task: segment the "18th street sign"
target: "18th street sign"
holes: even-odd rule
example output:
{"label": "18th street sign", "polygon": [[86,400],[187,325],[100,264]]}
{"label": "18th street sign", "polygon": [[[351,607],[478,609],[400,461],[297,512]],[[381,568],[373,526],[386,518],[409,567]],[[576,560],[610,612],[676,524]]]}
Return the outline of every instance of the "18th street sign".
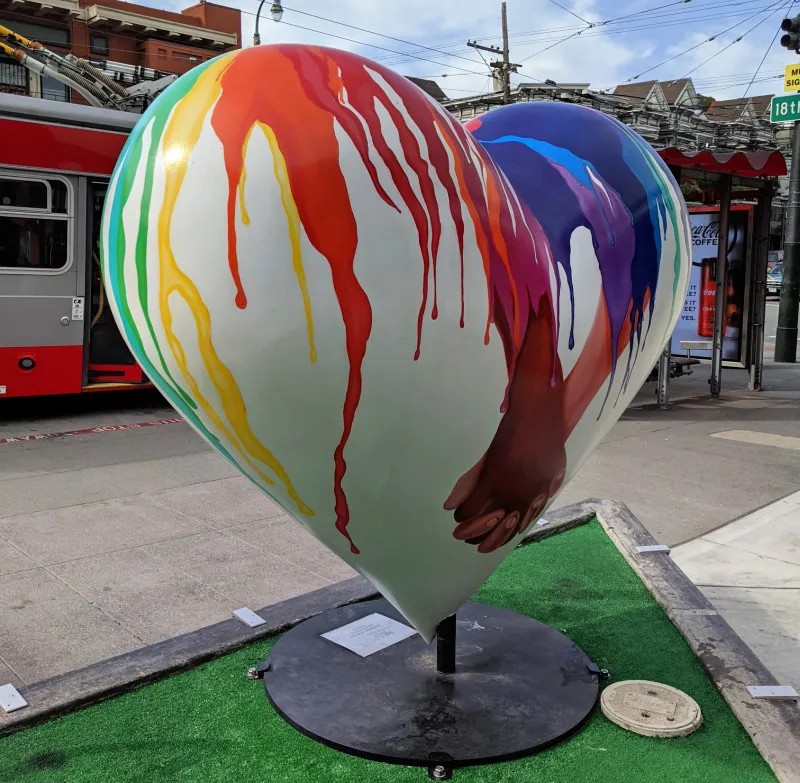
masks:
{"label": "18th street sign", "polygon": [[800,120],[800,94],[792,94],[794,95],[774,96],[771,101],[771,110],[770,119],[772,123],[781,123],[792,122]]}

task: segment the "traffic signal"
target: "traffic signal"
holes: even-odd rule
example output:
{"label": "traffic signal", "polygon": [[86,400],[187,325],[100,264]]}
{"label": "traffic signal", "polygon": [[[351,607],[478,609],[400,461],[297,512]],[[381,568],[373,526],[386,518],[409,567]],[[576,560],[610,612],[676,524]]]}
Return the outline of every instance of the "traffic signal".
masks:
{"label": "traffic signal", "polygon": [[780,42],[782,47],[792,50],[800,55],[800,14],[792,19],[784,19],[781,24],[781,28],[786,34],[782,36]]}

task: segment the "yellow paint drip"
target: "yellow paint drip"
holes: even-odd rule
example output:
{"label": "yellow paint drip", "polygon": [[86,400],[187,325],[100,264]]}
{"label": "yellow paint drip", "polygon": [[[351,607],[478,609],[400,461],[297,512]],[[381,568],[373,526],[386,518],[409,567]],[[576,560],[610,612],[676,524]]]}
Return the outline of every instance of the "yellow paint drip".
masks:
{"label": "yellow paint drip", "polygon": [[287,220],[288,229],[292,251],[292,263],[302,295],[307,327],[311,363],[316,363],[318,356],[314,341],[314,331],[311,302],[304,268],[300,241],[301,233],[301,220],[291,191],[285,159],[280,150],[277,139],[271,127],[259,122],[261,128],[268,142],[272,153],[274,164],[274,173],[280,189],[282,204]]}
{"label": "yellow paint drip", "polygon": [[[160,278],[159,307],[166,335],[176,361],[194,396],[212,422],[228,439],[243,458],[263,480],[270,484],[275,482],[254,464],[253,458],[268,466],[285,486],[289,495],[303,514],[313,516],[314,512],[299,497],[281,463],[258,439],[250,428],[243,396],[231,372],[220,359],[212,342],[210,313],[194,283],[178,268],[170,243],[171,222],[178,196],[184,181],[190,156],[199,139],[204,120],[221,93],[220,79],[236,52],[210,65],[200,76],[191,92],[177,104],[165,130],[162,145],[166,171],[164,201],[158,218],[158,235]],[[184,349],[173,330],[169,296],[176,292],[187,304],[196,322],[199,348],[207,372],[219,394],[229,429],[201,392],[197,382],[190,372]]]}
{"label": "yellow paint drip", "polygon": [[[243,150],[241,174],[237,188],[238,192],[241,215],[243,224],[249,227],[250,223],[249,213],[247,211],[245,199],[246,169],[246,162]],[[247,135],[244,144],[244,151],[247,148],[253,128],[251,128]]]}

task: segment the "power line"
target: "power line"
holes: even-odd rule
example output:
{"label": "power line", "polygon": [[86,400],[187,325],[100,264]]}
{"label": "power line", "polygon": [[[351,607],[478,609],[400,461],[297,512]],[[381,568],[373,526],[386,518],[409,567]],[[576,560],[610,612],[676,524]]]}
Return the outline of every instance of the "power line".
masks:
{"label": "power line", "polygon": [[[772,39],[768,45],[756,70],[744,94],[745,97],[750,89],[764,63],[766,58],[778,35],[781,31],[780,26],[776,31]],[[798,0],[792,0],[786,8],[784,13],[788,16],[791,9]]]}
{"label": "power line", "polygon": [[[524,62],[533,58],[571,39],[581,35],[595,27],[605,27],[617,23],[623,19],[630,18],[634,16],[645,16],[649,11],[645,11],[614,18],[597,23],[587,23],[587,27],[581,29],[573,32],[557,40],[550,45],[520,60],[520,62]],[[699,20],[695,18],[690,20],[686,20],[679,22],[663,22],[660,24],[649,24],[639,27],[626,30],[613,30],[609,31],[604,29],[596,32],[594,34],[590,33],[587,37],[594,37],[612,34],[619,34],[636,30],[648,30],[663,26],[673,26],[681,24],[693,23]],[[763,13],[766,9],[762,8],[754,14],[741,21],[737,24],[741,24],[760,13]],[[740,3],[732,3],[725,4],[728,8],[732,5],[746,5],[751,0],[744,0]],[[708,10],[708,7],[703,7],[698,10],[701,12]],[[667,62],[681,55],[677,55],[663,62]],[[679,0],[679,4],[683,4],[686,0]],[[716,18],[716,15],[712,16],[703,18]],[[692,50],[688,49],[685,53]],[[714,4],[718,6],[723,4]],[[642,20],[638,18],[637,22]],[[697,48],[698,45],[691,48]],[[650,9],[653,11],[658,9]],[[712,38],[706,40],[713,40]]]}
{"label": "power line", "polygon": [[[600,27],[628,17],[617,17],[612,19],[594,23],[573,14],[582,21],[586,22],[587,26],[576,31],[574,26],[568,27],[552,28],[536,31],[527,31],[509,35],[513,38],[533,34],[544,34],[554,32],[570,31],[566,37],[557,40],[556,45],[575,36],[579,35],[587,29],[595,27]],[[692,0],[675,0],[670,3],[627,15],[629,17],[644,15],[656,10],[674,5],[681,5]],[[500,36],[486,36],[475,40],[497,40]],[[440,44],[440,47],[461,45],[459,42]],[[736,5],[748,2],[752,2],[755,0],[742,0],[741,3],[732,3]],[[537,52],[524,59],[530,59],[542,52]],[[556,2],[555,4],[567,11],[573,13]],[[711,5],[718,5],[717,2]],[[397,61],[392,64],[399,64]],[[437,51],[442,51],[441,47]]]}
{"label": "power line", "polygon": [[288,7],[284,3],[283,8],[302,15],[307,16],[351,29],[406,44],[421,49],[441,54],[450,57],[455,57],[479,65],[479,61],[457,54],[445,52],[441,49],[419,44],[372,30],[307,12],[294,8]]}
{"label": "power line", "polygon": [[[368,47],[378,49],[396,54],[400,54],[400,52],[384,47],[333,33],[322,31],[285,21],[280,24],[335,38]],[[407,55],[414,59],[431,63],[448,68],[453,68],[471,74],[485,77],[487,73],[474,71],[450,64],[446,64],[429,58],[411,55]]]}
{"label": "power line", "polygon": [[684,79],[697,70],[709,62],[740,41],[750,33],[766,21],[775,11],[780,9],[773,8],[773,10],[765,17],[744,33],[698,65],[691,69],[681,78]]}
{"label": "power line", "polygon": [[[642,30],[651,30],[663,27],[680,26],[719,18],[717,13],[705,16],[690,16],[690,14],[702,14],[718,6],[725,6],[727,17],[744,16],[748,14],[748,10],[731,13],[730,9],[735,6],[753,6],[754,0],[742,0],[738,2],[718,2],[702,4],[692,11],[674,12],[667,14],[651,14],[666,5],[593,24],[594,28],[605,28],[587,31],[586,27],[574,26],[549,28],[537,31],[528,31],[512,34],[508,37],[518,39],[523,36],[532,34],[540,36],[550,33],[568,31],[566,37],[534,38],[527,40],[514,40],[516,46],[532,43],[544,44],[553,42],[557,45],[576,36],[585,34],[586,38],[599,36],[627,34]],[[398,65],[408,61],[409,52],[400,55],[375,58],[387,64]],[[612,25],[621,20],[638,16],[629,23],[625,22],[616,29],[605,29],[607,25]],[[446,47],[463,46],[459,41],[439,44],[437,51],[442,51]],[[646,15],[664,18],[654,23],[642,24]],[[498,40],[500,36],[485,36],[474,40],[479,41]],[[552,46],[524,58],[529,60]],[[669,21],[669,17],[686,16],[678,21]],[[678,3],[670,3],[666,6],[678,4],[682,6],[686,0],[678,0]],[[452,56],[449,51],[446,56]]]}
{"label": "power line", "polygon": [[741,25],[760,14],[768,11],[772,12],[776,4],[772,2],[770,5],[753,14],[720,32],[715,34],[677,54],[672,56],[622,82],[627,83],[639,78],[643,75],[659,68],[665,64],[679,58],[692,51]]}
{"label": "power line", "polygon": [[555,0],[550,0],[550,2],[581,21],[590,26],[595,24],[587,20]]}
{"label": "power line", "polygon": [[594,25],[588,25],[588,26],[578,31],[564,37],[552,44],[520,60],[520,62],[525,62],[567,41],[582,34],[584,32],[590,29]]}
{"label": "power line", "polygon": [[[605,28],[587,32],[585,28],[581,28],[581,33],[585,32],[585,38],[627,34],[639,31],[648,31],[670,27],[684,26],[702,21],[719,19],[719,13],[708,16],[695,18],[689,20],[649,23],[635,26],[611,29]],[[536,43],[542,44],[553,41],[564,40],[557,37],[533,39],[514,42],[517,46]],[[729,18],[748,15],[748,11],[725,14]]]}

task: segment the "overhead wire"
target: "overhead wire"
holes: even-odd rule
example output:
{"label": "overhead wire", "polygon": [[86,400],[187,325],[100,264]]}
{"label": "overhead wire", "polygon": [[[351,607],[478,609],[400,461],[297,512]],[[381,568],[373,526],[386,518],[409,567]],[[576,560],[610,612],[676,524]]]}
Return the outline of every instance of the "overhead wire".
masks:
{"label": "overhead wire", "polygon": [[[746,96],[753,84],[771,49],[781,30],[781,28],[779,27],[768,45],[750,82],[744,93],[744,97]],[[795,4],[798,0],[791,0],[784,11],[784,15],[788,15]]]}
{"label": "overhead wire", "polygon": [[[366,42],[333,33],[322,31],[289,22],[283,20],[280,24],[316,33],[368,47],[398,54],[396,51],[379,45]],[[454,68],[463,72],[484,77],[486,73],[467,69],[451,64],[446,64],[429,58],[418,56],[412,56],[412,59],[428,62],[448,68]]]}
{"label": "overhead wire", "polygon": [[[682,5],[692,0],[678,0],[674,2],[607,20],[588,24],[589,28],[597,28],[615,24],[627,18],[642,17],[634,22],[641,22],[644,17],[652,14],[653,17],[663,16],[667,17],[680,15],[701,14],[713,8],[724,5],[728,11],[735,6],[751,5],[758,0],[740,0],[736,2],[715,2],[700,4],[694,9],[688,9],[678,12],[656,14],[652,12],[674,5]],[[567,31],[567,36],[547,39],[532,39],[528,41],[515,41],[516,45],[527,43],[549,43],[555,41],[555,45],[587,32],[587,27],[572,26],[548,28],[543,30],[512,33],[508,38],[517,38],[532,34],[539,35]],[[650,29],[656,26],[669,26],[687,24],[704,19],[714,19],[718,16],[689,18],[675,22],[663,22],[657,25],[650,24],[621,30],[597,30],[586,35],[593,37],[608,34],[620,34],[637,30]],[[439,44],[436,50],[442,52],[445,47],[464,46],[462,41]],[[383,62],[392,60],[392,64],[400,64],[403,60],[397,60],[393,57],[380,58]],[[499,40],[500,36],[495,35],[474,39],[477,40]],[[542,52],[538,52],[525,58],[530,59]],[[728,16],[734,16],[738,14],[728,12]]]}
{"label": "overhead wire", "polygon": [[418,44],[407,40],[343,22],[319,15],[293,8],[284,4],[283,9],[341,26],[351,29],[409,45],[425,50],[468,61],[474,64],[481,64],[476,60],[460,55],[446,52],[439,48]]}
{"label": "overhead wire", "polygon": [[[608,26],[619,22],[623,17],[606,20],[598,23],[590,23],[585,27],[560,38],[550,45],[541,49],[526,57],[521,59],[520,62],[525,62],[551,49],[564,43],[569,40],[580,36],[596,27],[603,27],[603,29],[594,33],[589,33],[588,37],[592,37],[603,36],[611,34],[619,34],[623,32],[632,32],[634,29],[624,30],[609,30],[604,29]],[[729,29],[731,29],[768,10],[762,8],[744,19]],[[690,20],[686,20],[679,22],[664,22],[662,26],[674,26],[681,24],[698,21],[697,17]],[[699,44],[672,58],[666,59],[665,63],[670,61],[698,47],[709,40],[713,40],[714,36]],[[743,0],[739,3],[727,3],[726,6],[729,9],[731,5],[747,5],[751,0]],[[651,23],[635,29],[653,29],[657,26]],[[701,12],[709,9],[701,7],[700,9],[693,9]],[[638,13],[643,16],[647,11]],[[736,15],[728,13],[728,16]],[[634,15],[628,15],[627,18],[629,18]],[[715,16],[707,18],[717,18]],[[684,0],[681,0],[682,5]]]}
{"label": "overhead wire", "polygon": [[720,36],[724,35],[739,26],[762,13],[771,13],[775,10],[776,3],[770,3],[768,6],[723,30],[684,50],[629,78],[622,83],[631,83],[634,79],[638,79],[645,74],[657,69],[665,64],[683,56],[705,44],[714,40]]}
{"label": "overhead wire", "polygon": [[550,2],[571,15],[576,18],[588,25],[592,26],[595,24],[587,20],[576,13],[555,0],[550,0]]}
{"label": "overhead wire", "polygon": [[750,28],[744,33],[729,43],[721,49],[698,65],[688,71],[681,79],[684,79],[717,57],[737,43],[770,18],[779,8],[773,8],[771,12],[763,19]]}

